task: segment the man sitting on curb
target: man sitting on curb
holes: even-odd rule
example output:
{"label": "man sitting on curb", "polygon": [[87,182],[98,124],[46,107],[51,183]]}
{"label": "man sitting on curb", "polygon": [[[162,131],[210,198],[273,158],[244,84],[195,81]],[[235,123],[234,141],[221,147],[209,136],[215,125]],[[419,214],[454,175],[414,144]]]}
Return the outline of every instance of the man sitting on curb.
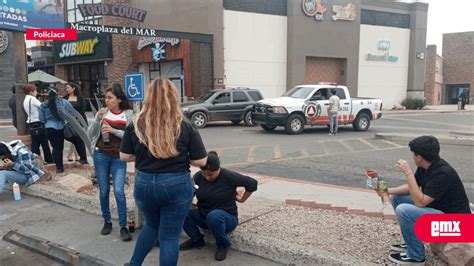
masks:
{"label": "man sitting on curb", "polygon": [[[252,178],[220,167],[220,161],[216,152],[211,151],[208,154],[207,164],[198,172],[193,176],[194,182],[197,186],[196,196],[198,201],[196,209],[191,209],[186,218],[183,228],[187,235],[192,238],[180,244],[180,250],[186,250],[201,247],[205,245],[204,239],[198,227],[210,230],[215,238],[217,249],[215,255],[215,259],[219,261],[225,260],[230,244],[227,234],[235,229],[238,224],[238,218],[236,201],[244,203],[257,188],[258,182]],[[242,194],[236,192],[237,187],[245,187],[245,192]]]}
{"label": "man sitting on curb", "polygon": [[405,244],[390,245],[391,250],[399,253],[389,254],[389,259],[393,262],[400,264],[424,264],[425,260],[424,245],[416,236],[414,230],[414,225],[418,217],[427,214],[456,213],[471,213],[467,196],[463,185],[456,171],[445,161],[439,157],[440,148],[438,140],[432,136],[422,136],[412,140],[409,144],[410,149],[413,154],[413,160],[418,169],[413,173],[407,161],[403,160],[398,160],[396,165],[406,176],[407,184],[394,188],[389,188],[388,191],[391,196],[392,204],[395,211]]}
{"label": "man sitting on curb", "polygon": [[26,185],[28,186],[38,181],[47,181],[51,179],[51,174],[43,172],[36,164],[36,156],[19,140],[8,143],[2,142],[0,144],[0,157],[2,164],[0,174],[0,193],[2,193],[5,183],[11,184],[16,183],[20,185]]}

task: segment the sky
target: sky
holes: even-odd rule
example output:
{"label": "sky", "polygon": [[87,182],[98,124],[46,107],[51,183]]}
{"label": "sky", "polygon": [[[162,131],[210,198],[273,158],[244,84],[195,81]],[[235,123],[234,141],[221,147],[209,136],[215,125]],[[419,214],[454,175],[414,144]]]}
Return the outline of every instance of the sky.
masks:
{"label": "sky", "polygon": [[442,34],[447,33],[471,31],[474,31],[474,13],[473,15],[474,7],[474,0],[424,0],[421,2],[425,2],[429,4],[428,16],[427,41],[427,45],[433,44],[437,45],[437,53],[441,55],[442,53]]}
{"label": "sky", "polygon": [[[424,2],[429,4],[427,34],[427,45],[433,44],[437,45],[437,53],[441,55],[442,53],[442,34],[455,32],[474,31],[474,13],[473,15],[474,7],[474,0],[422,0],[418,2]],[[401,2],[414,2],[417,0],[397,0]],[[27,41],[27,47],[31,46],[30,42]]]}

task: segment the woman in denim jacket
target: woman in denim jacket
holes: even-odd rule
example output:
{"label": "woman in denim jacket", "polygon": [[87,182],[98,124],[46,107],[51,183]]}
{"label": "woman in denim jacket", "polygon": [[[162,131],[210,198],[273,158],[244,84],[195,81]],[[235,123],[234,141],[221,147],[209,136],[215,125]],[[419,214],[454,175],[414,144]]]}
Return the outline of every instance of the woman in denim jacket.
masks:
{"label": "woman in denim jacket", "polygon": [[[65,138],[63,129],[65,124],[64,116],[62,112],[66,112],[72,116],[75,116],[75,111],[72,105],[65,99],[58,97],[58,91],[54,88],[50,88],[48,95],[48,101],[41,105],[39,116],[41,121],[45,124],[46,134],[50,143],[53,148],[52,153],[54,161],[56,165],[56,173],[64,173],[63,157],[64,143]],[[75,136],[72,138],[67,139],[74,144],[81,157],[80,163],[87,164],[86,152],[84,143],[79,136]]]}
{"label": "woman in denim jacket", "polygon": [[88,132],[92,145],[91,150],[94,151],[93,159],[100,190],[100,203],[104,224],[100,234],[105,235],[111,234],[112,228],[111,216],[109,204],[110,182],[110,175],[112,175],[115,199],[117,204],[117,208],[120,228],[120,236],[123,241],[130,241],[132,238],[127,227],[127,212],[125,190],[125,186],[127,166],[125,161],[120,160],[119,155],[120,144],[122,140],[126,126],[132,121],[133,116],[133,112],[130,108],[124,93],[119,85],[115,85],[111,88],[108,88],[105,93],[105,100],[107,107],[99,110],[93,122],[89,125]]}

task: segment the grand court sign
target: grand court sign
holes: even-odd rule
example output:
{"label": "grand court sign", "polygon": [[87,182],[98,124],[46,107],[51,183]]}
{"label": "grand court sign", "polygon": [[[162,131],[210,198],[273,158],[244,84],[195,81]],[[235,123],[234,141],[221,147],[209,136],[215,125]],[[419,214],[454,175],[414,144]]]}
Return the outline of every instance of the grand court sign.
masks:
{"label": "grand court sign", "polygon": [[123,5],[105,4],[79,4],[78,6],[81,13],[83,17],[96,16],[113,16],[131,19],[136,21],[143,22],[145,19],[147,11],[128,6]]}

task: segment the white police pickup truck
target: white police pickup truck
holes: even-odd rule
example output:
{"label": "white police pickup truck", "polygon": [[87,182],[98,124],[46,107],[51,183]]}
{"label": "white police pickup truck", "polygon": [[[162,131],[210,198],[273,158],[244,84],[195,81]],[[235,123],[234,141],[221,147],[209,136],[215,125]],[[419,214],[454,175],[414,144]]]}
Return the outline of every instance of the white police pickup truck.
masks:
{"label": "white police pickup truck", "polygon": [[272,131],[278,126],[283,126],[288,134],[300,134],[304,129],[305,125],[315,126],[320,125],[325,126],[329,124],[327,109],[332,88],[336,90],[336,94],[340,99],[340,108],[338,114],[338,121],[340,125],[352,124],[355,131],[365,131],[369,129],[371,121],[381,118],[382,114],[382,100],[373,98],[351,98],[348,90],[346,86],[336,85],[319,84],[315,85],[303,85],[297,86],[286,92],[279,98],[259,100],[252,109],[252,122],[261,126],[265,131]]}

